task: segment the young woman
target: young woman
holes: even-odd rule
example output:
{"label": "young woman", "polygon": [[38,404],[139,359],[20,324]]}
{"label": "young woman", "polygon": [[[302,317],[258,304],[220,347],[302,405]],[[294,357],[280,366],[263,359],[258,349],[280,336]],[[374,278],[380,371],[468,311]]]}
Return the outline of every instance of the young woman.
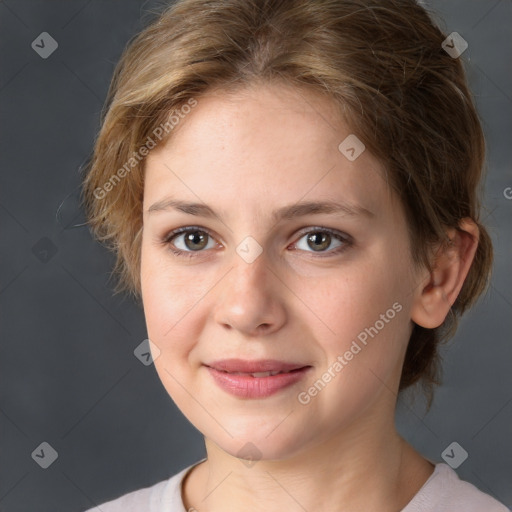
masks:
{"label": "young woman", "polygon": [[479,218],[478,189],[484,158],[484,139],[458,54],[460,40],[442,33],[414,0],[183,0],[172,5],[130,44],[115,72],[106,113],[83,188],[90,222],[96,236],[116,250],[120,290],[131,290],[142,302],[155,366],[163,385],[183,413],[205,437],[207,457],[164,482],[127,494],[91,511],[273,511],[504,512],[508,509],[459,477],[449,465],[425,459],[397,433],[393,420],[398,393],[420,383],[430,396],[437,377],[437,344],[454,333],[458,318],[484,290],[492,263],[491,241]]}

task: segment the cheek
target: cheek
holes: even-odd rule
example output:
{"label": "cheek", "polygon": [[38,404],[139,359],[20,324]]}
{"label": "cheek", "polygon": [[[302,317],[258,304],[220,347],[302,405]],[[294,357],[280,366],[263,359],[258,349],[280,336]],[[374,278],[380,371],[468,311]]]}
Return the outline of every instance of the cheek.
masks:
{"label": "cheek", "polygon": [[409,282],[404,271],[408,263],[407,258],[400,258],[384,247],[376,257],[355,263],[345,270],[334,271],[324,278],[296,283],[298,294],[305,297],[316,315],[309,315],[319,329],[310,331],[325,352],[321,371],[330,371],[330,376],[325,374],[325,380],[337,381],[332,387],[343,400],[347,400],[345,390],[349,389],[352,394],[357,387],[357,394],[365,395],[389,380],[399,369],[402,356],[407,344],[410,328],[410,306],[411,298]]}
{"label": "cheek", "polygon": [[312,318],[317,318],[317,322],[329,333],[328,339],[339,340],[349,340],[356,336],[359,332],[379,321],[381,315],[391,309],[389,316],[395,317],[396,311],[392,309],[393,304],[397,302],[404,306],[408,288],[406,282],[389,261],[382,256],[368,261],[359,261],[344,268],[334,269],[328,273],[309,279],[299,278],[293,285],[293,289],[309,308]]}
{"label": "cheek", "polygon": [[190,396],[186,391],[193,389],[193,384],[190,379],[190,355],[197,341],[200,337],[201,325],[196,321],[194,303],[197,302],[193,288],[185,282],[180,281],[179,276],[174,276],[158,258],[153,258],[147,253],[145,259],[141,265],[141,282],[143,303],[146,326],[149,339],[157,346],[160,352],[154,360],[155,369],[164,388],[182,412],[188,415],[190,406]]}
{"label": "cheek", "polygon": [[171,352],[183,351],[187,350],[186,339],[191,339],[190,332],[188,337],[184,335],[184,326],[187,326],[187,318],[192,312],[197,293],[196,283],[192,283],[180,272],[173,271],[166,260],[164,252],[147,246],[143,242],[141,256],[141,288],[145,319],[149,338],[157,345],[162,352],[162,360]]}

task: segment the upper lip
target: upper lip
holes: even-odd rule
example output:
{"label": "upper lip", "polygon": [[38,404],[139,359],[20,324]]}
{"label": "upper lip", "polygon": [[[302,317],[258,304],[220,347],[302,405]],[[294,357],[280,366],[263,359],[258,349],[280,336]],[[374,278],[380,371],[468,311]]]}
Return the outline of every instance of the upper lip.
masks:
{"label": "upper lip", "polygon": [[276,360],[269,359],[252,361],[239,359],[224,359],[205,364],[205,365],[214,369],[229,372],[250,373],[254,373],[272,371],[289,371],[302,368],[310,365],[305,365],[301,363],[292,363]]}

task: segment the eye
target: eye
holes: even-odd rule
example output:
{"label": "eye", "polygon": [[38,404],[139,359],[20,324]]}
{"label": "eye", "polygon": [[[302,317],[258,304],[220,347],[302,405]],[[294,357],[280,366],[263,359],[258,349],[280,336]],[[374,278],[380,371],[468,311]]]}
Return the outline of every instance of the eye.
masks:
{"label": "eye", "polygon": [[[351,237],[343,233],[320,227],[308,228],[299,240],[290,246],[294,249],[298,249],[305,252],[320,253],[313,257],[324,257],[338,254],[349,248],[353,243]],[[189,226],[176,229],[167,234],[160,242],[178,257],[191,258],[197,256],[206,249],[211,249],[217,246],[211,234],[206,230],[196,226]]]}
{"label": "eye", "polygon": [[[329,255],[338,254],[347,249],[352,243],[350,236],[324,228],[316,227],[311,229],[294,244],[299,249],[307,252],[326,253]],[[330,246],[331,250],[327,251],[327,250]]]}
{"label": "eye", "polygon": [[206,231],[197,227],[191,227],[181,228],[175,230],[168,234],[162,241],[173,253],[187,257],[193,257],[195,252],[200,252],[204,249],[209,249],[215,247],[215,244],[210,234]]}

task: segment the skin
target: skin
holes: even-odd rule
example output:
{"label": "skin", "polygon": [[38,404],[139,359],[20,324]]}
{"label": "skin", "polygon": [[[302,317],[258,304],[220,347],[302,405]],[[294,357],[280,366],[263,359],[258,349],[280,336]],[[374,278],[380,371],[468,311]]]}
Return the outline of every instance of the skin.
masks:
{"label": "skin", "polygon": [[[232,94],[208,92],[179,124],[168,141],[154,149],[147,158],[143,210],[144,222],[141,256],[142,297],[149,339],[161,350],[154,364],[164,387],[186,417],[204,435],[208,460],[194,468],[185,480],[182,493],[185,507],[201,511],[241,510],[262,511],[402,510],[433,472],[434,467],[399,436],[393,422],[402,365],[413,321],[430,328],[441,324],[459,292],[471,264],[478,240],[476,224],[466,218],[457,230],[446,231],[453,241],[449,250],[439,253],[432,274],[412,263],[404,209],[385,181],[382,165],[367,150],[351,162],[337,148],[352,130],[333,115],[333,108],[325,98],[283,85],[258,84]],[[313,369],[305,380],[264,399],[235,398],[218,387],[202,363],[232,357],[251,360],[269,358],[312,365]],[[318,380],[364,329],[374,325],[397,302],[403,307],[306,406],[296,396]],[[270,215],[276,208],[305,201],[334,200],[361,206],[371,215],[315,214],[275,222]],[[176,256],[163,241],[171,230],[192,225],[210,233],[205,248],[194,252],[178,234],[173,246],[195,255],[189,259]],[[168,198],[208,204],[218,215],[212,219],[171,209],[149,212],[150,205]],[[333,252],[343,244],[333,237],[319,253],[306,239],[315,228],[329,228],[349,235],[353,241],[339,255]],[[255,238],[263,252],[250,264],[235,249],[248,236]],[[258,460],[250,465],[236,455],[247,442],[258,448]]]}

